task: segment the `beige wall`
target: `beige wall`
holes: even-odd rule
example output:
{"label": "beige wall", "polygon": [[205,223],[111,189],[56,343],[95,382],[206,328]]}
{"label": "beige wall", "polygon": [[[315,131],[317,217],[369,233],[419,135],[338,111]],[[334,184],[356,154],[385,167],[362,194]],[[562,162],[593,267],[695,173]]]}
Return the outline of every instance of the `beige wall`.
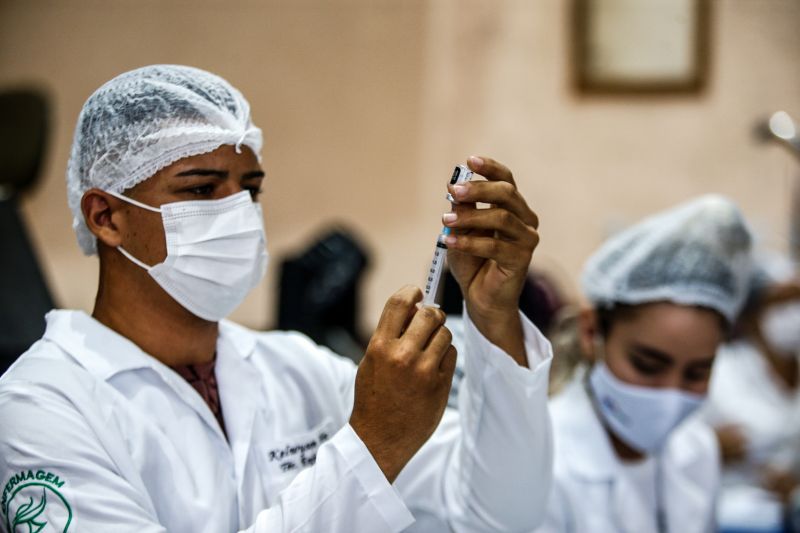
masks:
{"label": "beige wall", "polygon": [[[795,0],[720,0],[713,2],[712,71],[709,89],[701,96],[640,99],[579,98],[568,86],[568,2],[560,0],[475,1],[459,0],[194,0],[190,1],[120,0],[0,0],[0,85],[34,82],[49,88],[55,102],[55,129],[42,186],[24,202],[24,211],[60,305],[91,310],[96,280],[96,260],[82,257],[71,233],[63,176],[74,123],[83,101],[98,85],[124,70],[155,62],[187,63],[222,74],[247,95],[265,135],[265,215],[272,256],[276,258],[304,244],[318,228],[337,220],[355,228],[372,247],[376,260],[366,285],[364,326],[373,325],[385,298],[402,283],[421,283],[444,208],[444,183],[453,165],[472,153],[490,154],[514,168],[519,185],[540,215],[542,242],[534,260],[572,286],[585,258],[611,229],[701,192],[721,192],[738,200],[764,238],[774,246],[786,247],[790,185],[800,168],[780,147],[755,143],[751,133],[755,121],[780,108],[800,117],[800,3]],[[258,328],[273,322],[274,270],[233,318]]]}

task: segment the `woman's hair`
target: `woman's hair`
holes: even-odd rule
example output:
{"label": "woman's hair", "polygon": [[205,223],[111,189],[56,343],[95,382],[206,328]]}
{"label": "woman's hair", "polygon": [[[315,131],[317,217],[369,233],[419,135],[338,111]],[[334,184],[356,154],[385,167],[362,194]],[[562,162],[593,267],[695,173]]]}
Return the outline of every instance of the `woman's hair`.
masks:
{"label": "woman's hair", "polygon": [[[576,370],[583,365],[591,365],[584,355],[581,343],[580,320],[580,309],[576,306],[567,306],[557,317],[550,336],[554,354],[550,375],[549,392],[551,396],[561,391],[574,377]],[[650,303],[635,305],[620,303],[616,303],[610,306],[604,306],[595,308],[597,331],[602,338],[608,338],[614,325],[620,322],[633,319],[643,306]],[[714,312],[718,318],[720,326],[725,333],[729,332],[730,327],[725,317],[717,311],[707,307],[702,308]]]}
{"label": "woman's hair", "polygon": [[573,378],[575,371],[584,362],[584,354],[581,346],[580,329],[580,308],[576,305],[570,305],[563,308],[556,317],[550,335],[554,355],[551,367],[549,381],[549,395],[557,395]]}
{"label": "woman's hair", "polygon": [[[584,355],[581,344],[580,321],[581,309],[577,306],[572,305],[566,307],[557,315],[552,328],[550,337],[554,355],[550,376],[549,391],[551,395],[557,394],[568,383],[572,380],[577,368],[584,364],[589,364]],[[615,322],[631,318],[637,311],[638,306],[626,304],[617,304],[609,307],[604,306],[595,309],[598,331],[603,337],[607,337]]]}

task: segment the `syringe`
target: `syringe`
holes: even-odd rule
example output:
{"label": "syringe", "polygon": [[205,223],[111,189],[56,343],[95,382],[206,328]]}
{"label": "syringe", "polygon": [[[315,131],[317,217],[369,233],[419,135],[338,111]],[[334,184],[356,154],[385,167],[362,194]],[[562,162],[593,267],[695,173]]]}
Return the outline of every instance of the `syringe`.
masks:
{"label": "syringe", "polygon": [[[439,308],[439,306],[435,301],[442,275],[446,255],[447,247],[444,240],[450,233],[450,228],[444,227],[437,239],[433,257],[426,282],[423,300],[421,305]],[[450,185],[459,185],[471,180],[473,172],[463,165],[455,166],[455,168],[449,182]],[[448,193],[446,199],[452,203],[457,203],[455,199]]]}
{"label": "syringe", "polygon": [[450,232],[450,228],[443,228],[442,233],[438,236],[424,291],[424,295],[421,306],[440,307],[435,301],[443,271],[447,248],[444,239]]}

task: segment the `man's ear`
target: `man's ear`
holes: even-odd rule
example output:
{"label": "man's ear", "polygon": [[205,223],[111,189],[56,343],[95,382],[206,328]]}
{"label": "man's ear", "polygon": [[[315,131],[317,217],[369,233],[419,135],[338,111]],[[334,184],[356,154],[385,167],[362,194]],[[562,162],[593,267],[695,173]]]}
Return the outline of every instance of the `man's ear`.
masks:
{"label": "man's ear", "polygon": [[600,355],[597,348],[597,339],[600,334],[597,314],[594,308],[589,306],[585,306],[581,308],[578,317],[578,328],[579,342],[582,354],[585,360],[593,363]]}
{"label": "man's ear", "polygon": [[87,226],[93,235],[101,242],[107,246],[115,248],[121,244],[122,238],[121,232],[115,223],[112,215],[124,207],[123,202],[96,187],[85,192],[81,200],[81,210]]}

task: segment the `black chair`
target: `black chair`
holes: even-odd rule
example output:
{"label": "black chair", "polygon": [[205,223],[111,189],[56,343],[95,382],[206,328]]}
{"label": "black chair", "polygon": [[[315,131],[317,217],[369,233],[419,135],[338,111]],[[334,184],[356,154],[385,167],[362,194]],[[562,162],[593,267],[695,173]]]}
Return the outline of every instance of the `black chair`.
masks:
{"label": "black chair", "polygon": [[358,363],[363,354],[367,342],[358,332],[357,322],[359,303],[360,281],[369,261],[367,253],[352,234],[342,229],[336,229],[324,235],[300,253],[283,261],[280,268],[280,292],[278,306],[278,329],[302,331],[319,344],[327,346],[335,352],[349,357]]}
{"label": "black chair", "polygon": [[44,316],[54,305],[27,232],[19,207],[19,200],[22,194],[32,189],[38,179],[46,147],[48,134],[48,105],[46,95],[36,90],[19,90],[0,92],[0,253],[3,257],[0,261],[0,373],[4,372],[30,345],[42,336],[45,327]]}

